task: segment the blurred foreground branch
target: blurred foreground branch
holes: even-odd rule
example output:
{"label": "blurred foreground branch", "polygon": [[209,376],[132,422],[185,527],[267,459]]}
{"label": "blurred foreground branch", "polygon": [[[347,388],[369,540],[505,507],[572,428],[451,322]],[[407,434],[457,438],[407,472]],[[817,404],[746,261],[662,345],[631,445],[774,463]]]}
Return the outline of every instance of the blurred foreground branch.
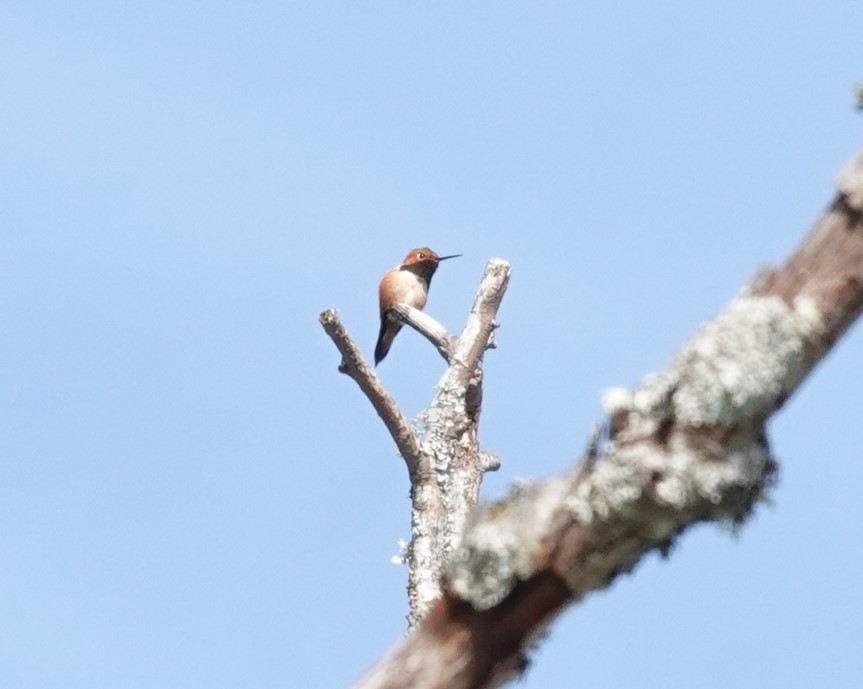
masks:
{"label": "blurred foreground branch", "polygon": [[805,240],[780,268],[761,272],[713,321],[706,324],[660,373],[649,376],[635,391],[611,390],[603,398],[608,417],[605,437],[581,464],[563,474],[513,492],[509,499],[474,509],[443,571],[443,594],[419,626],[360,682],[361,689],[462,689],[497,686],[520,672],[530,645],[566,606],[607,585],[654,549],[666,550],[682,531],[700,521],[744,522],[771,482],[776,467],[764,426],[863,310],[863,153],[839,175],[836,197]]}

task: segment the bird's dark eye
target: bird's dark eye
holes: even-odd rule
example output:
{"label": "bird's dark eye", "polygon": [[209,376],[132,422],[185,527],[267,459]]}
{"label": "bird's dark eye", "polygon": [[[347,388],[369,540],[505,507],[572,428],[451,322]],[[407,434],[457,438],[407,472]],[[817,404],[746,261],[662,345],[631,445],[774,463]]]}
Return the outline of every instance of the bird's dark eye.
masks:
{"label": "bird's dark eye", "polygon": [[423,259],[426,257],[424,253],[422,252],[418,253],[418,259]]}

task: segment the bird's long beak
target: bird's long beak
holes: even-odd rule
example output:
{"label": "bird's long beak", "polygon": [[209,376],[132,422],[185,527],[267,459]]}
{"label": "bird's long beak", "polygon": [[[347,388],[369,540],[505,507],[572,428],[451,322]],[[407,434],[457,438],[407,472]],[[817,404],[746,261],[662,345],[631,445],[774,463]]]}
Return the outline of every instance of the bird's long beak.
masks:
{"label": "bird's long beak", "polygon": [[441,257],[440,256],[438,260],[440,261],[458,257],[463,256],[460,254],[456,254],[458,255],[450,255]]}

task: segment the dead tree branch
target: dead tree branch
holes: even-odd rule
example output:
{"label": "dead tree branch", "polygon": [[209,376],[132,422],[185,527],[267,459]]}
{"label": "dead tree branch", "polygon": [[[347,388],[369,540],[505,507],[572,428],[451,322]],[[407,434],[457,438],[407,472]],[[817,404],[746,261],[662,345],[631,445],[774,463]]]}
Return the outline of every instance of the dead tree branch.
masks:
{"label": "dead tree branch", "polygon": [[450,365],[437,385],[437,393],[430,407],[419,415],[419,421],[424,431],[422,438],[418,436],[349,335],[333,310],[324,311],[318,318],[344,358],[339,368],[356,382],[384,421],[407,465],[411,484],[411,539],[406,556],[409,573],[408,589],[410,606],[409,623],[411,628],[422,619],[432,604],[441,598],[442,566],[460,535],[464,522],[476,502],[483,473],[497,468],[499,463],[495,455],[480,451],[477,435],[482,396],[482,362],[496,324],[496,315],[509,280],[510,268],[505,261],[491,260],[487,266],[466,324],[457,340],[432,318],[404,304],[399,304],[393,309],[401,320],[416,329],[431,341]]}
{"label": "dead tree branch", "polygon": [[450,364],[453,345],[455,338],[448,333],[444,327],[429,315],[407,304],[401,303],[395,303],[390,310],[391,316],[396,316],[402,322],[409,325],[433,344],[446,362]]}
{"label": "dead tree branch", "polygon": [[358,385],[369,400],[391,434],[406,465],[412,481],[421,475],[430,473],[427,460],[423,457],[413,429],[410,423],[374,371],[364,359],[359,349],[339,320],[335,310],[327,310],[320,314],[319,320],[327,333],[335,343],[343,358],[338,370],[351,377]]}
{"label": "dead tree branch", "polygon": [[621,573],[630,571],[650,550],[666,550],[682,531],[700,521],[743,522],[770,485],[776,467],[764,426],[863,310],[863,157],[861,153],[838,178],[838,195],[812,231],[782,267],[762,274],[689,341],[662,372],[648,376],[636,391],[612,390],[603,399],[609,416],[605,446],[594,449],[596,456],[566,473],[517,491],[500,503],[481,506],[472,513],[444,571],[444,594],[421,625],[358,684],[361,688],[463,689],[496,686],[516,675],[524,665],[530,645],[566,606],[609,584]]}

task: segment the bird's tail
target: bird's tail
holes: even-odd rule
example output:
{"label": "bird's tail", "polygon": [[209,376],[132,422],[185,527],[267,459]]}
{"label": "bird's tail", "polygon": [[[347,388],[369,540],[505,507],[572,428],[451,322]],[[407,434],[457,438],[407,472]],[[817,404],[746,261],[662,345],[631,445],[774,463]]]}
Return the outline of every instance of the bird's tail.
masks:
{"label": "bird's tail", "polygon": [[401,324],[390,320],[385,314],[381,314],[381,325],[378,338],[375,349],[374,356],[376,366],[380,363],[387,354],[397,333],[402,328]]}

